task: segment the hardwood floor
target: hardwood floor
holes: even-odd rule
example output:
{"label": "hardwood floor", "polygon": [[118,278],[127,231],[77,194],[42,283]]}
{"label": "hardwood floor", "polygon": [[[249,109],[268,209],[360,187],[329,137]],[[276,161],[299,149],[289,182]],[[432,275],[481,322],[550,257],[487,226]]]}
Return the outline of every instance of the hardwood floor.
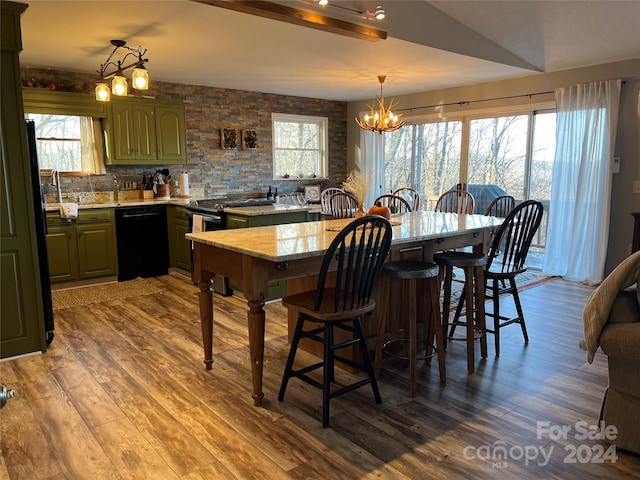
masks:
{"label": "hardwood floor", "polygon": [[[47,353],[0,362],[0,382],[17,393],[0,412],[0,478],[19,479],[284,479],[577,478],[640,478],[640,456],[618,451],[616,460],[597,463],[596,453],[609,447],[603,440],[576,440],[576,422],[596,423],[607,380],[606,359],[601,353],[591,366],[577,344],[582,337],[581,311],[592,288],[557,279],[521,293],[531,343],[525,346],[518,326],[503,328],[500,358],[493,355],[493,337],[489,335],[489,359],[477,360],[475,374],[467,375],[465,342],[450,342],[447,352],[447,384],[439,384],[437,362],[418,367],[418,392],[415,398],[408,397],[408,372],[399,360],[385,359],[379,380],[383,404],[376,405],[367,386],[331,401],[331,428],[321,428],[321,392],[302,382],[291,380],[283,403],[276,399],[288,350],[286,311],[279,302],[268,303],[265,348],[264,407],[253,407],[244,302],[234,298],[216,297],[213,371],[204,370],[196,288],[184,276],[174,274],[147,280],[162,285],[165,292],[55,311],[56,337]],[[566,439],[538,433],[538,422],[571,427]],[[347,382],[353,375],[339,370],[337,380]],[[508,456],[497,457],[504,448]]]}

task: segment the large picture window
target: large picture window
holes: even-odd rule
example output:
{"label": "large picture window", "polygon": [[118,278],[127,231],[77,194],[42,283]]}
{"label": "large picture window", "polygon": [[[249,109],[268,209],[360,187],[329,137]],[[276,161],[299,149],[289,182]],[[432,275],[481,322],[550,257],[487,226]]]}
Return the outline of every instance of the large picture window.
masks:
{"label": "large picture window", "polygon": [[317,177],[326,177],[328,172],[328,118],[285,114],[272,113],[273,137],[273,173],[274,179],[291,178],[289,179]]}

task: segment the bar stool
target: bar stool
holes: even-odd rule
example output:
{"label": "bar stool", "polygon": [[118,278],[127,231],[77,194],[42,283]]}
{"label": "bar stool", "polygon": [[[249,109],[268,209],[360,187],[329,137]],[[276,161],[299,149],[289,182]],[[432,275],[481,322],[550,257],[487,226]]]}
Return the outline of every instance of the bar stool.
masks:
{"label": "bar stool", "polygon": [[[430,319],[426,327],[426,360],[430,359],[432,355],[434,334],[436,339],[436,351],[438,358],[440,378],[441,383],[446,382],[446,375],[444,359],[444,343],[443,330],[440,317],[439,294],[439,267],[433,263],[418,261],[396,261],[384,263],[382,268],[383,280],[381,291],[384,300],[381,305],[378,328],[375,356],[374,371],[379,375],[383,348],[392,342],[407,341],[409,352],[408,358],[410,371],[410,396],[415,396],[416,388],[417,336],[417,305],[418,301],[417,286],[419,280],[428,281],[428,287],[430,295]],[[408,283],[409,298],[407,302],[409,311],[408,322],[409,337],[402,339],[394,339],[384,343],[384,335],[389,312],[389,302],[391,291],[391,278],[396,278]]]}
{"label": "bar stool", "polygon": [[[485,301],[484,270],[488,260],[485,255],[477,253],[449,251],[434,254],[434,261],[445,268],[443,310],[444,319],[442,323],[443,335],[445,339],[454,340],[466,340],[467,346],[467,354],[468,372],[473,373],[475,369],[475,356],[474,345],[475,341],[479,336],[482,359],[487,357],[486,327],[485,318]],[[451,289],[453,278],[453,266],[463,269],[465,276],[464,291],[457,308],[456,320],[449,324],[449,316]],[[457,325],[466,325],[466,338],[453,338],[453,333]],[[460,322],[457,318],[465,301],[467,306],[466,311],[466,322]],[[447,335],[447,329],[450,325],[451,331]]]}

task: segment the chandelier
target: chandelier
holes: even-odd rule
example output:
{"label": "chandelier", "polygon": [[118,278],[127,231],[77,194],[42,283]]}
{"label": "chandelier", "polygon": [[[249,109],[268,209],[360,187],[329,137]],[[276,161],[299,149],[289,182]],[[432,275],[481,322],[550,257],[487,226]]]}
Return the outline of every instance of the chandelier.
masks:
{"label": "chandelier", "polygon": [[[126,96],[128,92],[128,84],[123,72],[133,68],[132,77],[132,87],[137,90],[147,90],[149,87],[149,78],[148,73],[144,65],[149,60],[143,57],[146,53],[146,48],[143,52],[141,45],[136,49],[126,46],[126,41],[122,40],[111,40],[111,44],[115,47],[104,63],[100,65],[98,72],[100,76],[96,83],[95,92],[96,100],[104,102],[109,102],[112,94],[119,96]],[[111,60],[114,55],[120,49],[125,49],[127,52],[122,59],[115,62]],[[129,65],[123,66],[124,61],[130,56],[136,56],[138,59]],[[110,73],[106,73],[108,66],[113,66],[114,70]],[[106,81],[112,77],[111,89]]]}
{"label": "chandelier", "polygon": [[396,104],[393,98],[386,108],[382,88],[382,86],[386,78],[386,75],[379,75],[378,79],[380,83],[380,95],[377,99],[377,105],[368,105],[370,112],[366,113],[362,113],[356,118],[356,122],[360,128],[379,133],[394,131],[402,127],[406,123],[399,119],[401,115],[396,115],[392,113],[392,109]]}

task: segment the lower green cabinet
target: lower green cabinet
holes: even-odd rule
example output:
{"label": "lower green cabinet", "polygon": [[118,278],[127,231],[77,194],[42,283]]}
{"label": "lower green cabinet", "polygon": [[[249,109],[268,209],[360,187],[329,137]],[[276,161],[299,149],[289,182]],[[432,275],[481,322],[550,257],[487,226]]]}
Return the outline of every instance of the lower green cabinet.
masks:
{"label": "lower green cabinet", "polygon": [[50,277],[52,283],[65,282],[107,276],[113,276],[117,274],[117,258],[115,228],[113,209],[95,209],[79,210],[77,218],[71,221],[60,218],[59,213],[47,213],[47,243]]}
{"label": "lower green cabinet", "polygon": [[226,216],[226,229],[234,228],[255,227],[260,226],[275,225],[293,223],[299,223],[307,221],[307,211],[299,211],[297,212],[292,212],[280,213],[269,215],[251,215],[228,214]]}
{"label": "lower green cabinet", "polygon": [[49,268],[50,279],[52,283],[79,280],[79,274],[77,240],[73,225],[65,226],[49,226],[46,237],[48,254]]}
{"label": "lower green cabinet", "polygon": [[167,217],[169,237],[169,246],[170,266],[180,268],[186,271],[191,271],[191,242],[184,237],[189,231],[189,224],[188,213],[185,207],[177,206],[170,206],[167,210]]}

